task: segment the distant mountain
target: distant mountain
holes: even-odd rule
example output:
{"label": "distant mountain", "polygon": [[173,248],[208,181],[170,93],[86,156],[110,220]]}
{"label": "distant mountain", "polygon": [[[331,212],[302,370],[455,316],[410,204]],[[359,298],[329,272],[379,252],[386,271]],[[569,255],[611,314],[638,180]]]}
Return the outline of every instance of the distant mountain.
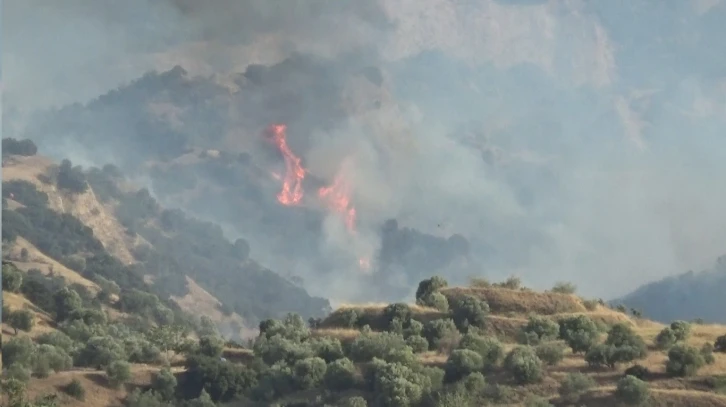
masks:
{"label": "distant mountain", "polygon": [[726,261],[726,257],[721,257],[711,269],[696,273],[692,271],[676,276],[667,278],[640,286],[629,294],[611,302],[615,304],[622,304],[640,310],[645,317],[658,321],[667,322],[679,319],[684,320],[702,319],[708,322],[715,322],[722,323],[726,322]]}

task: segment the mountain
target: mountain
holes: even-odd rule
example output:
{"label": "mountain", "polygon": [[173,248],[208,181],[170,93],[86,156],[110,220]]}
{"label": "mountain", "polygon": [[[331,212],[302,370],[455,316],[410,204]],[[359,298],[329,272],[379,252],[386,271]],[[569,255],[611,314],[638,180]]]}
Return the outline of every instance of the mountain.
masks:
{"label": "mountain", "polygon": [[174,302],[188,312],[196,314],[200,312],[215,319],[221,330],[232,337],[249,336],[261,320],[294,312],[310,317],[324,315],[330,307],[326,299],[310,297],[304,290],[264,267],[250,257],[250,245],[242,239],[228,241],[219,226],[190,217],[180,210],[165,209],[144,189],[137,188],[127,182],[121,172],[114,166],[84,170],[66,160],[58,164],[44,157],[16,149],[11,138],[3,141],[3,241],[9,244],[7,254],[18,253],[24,249],[47,267],[59,262],[68,273],[94,282],[101,278],[112,281],[123,290],[141,289],[158,295],[162,300]]}
{"label": "mountain", "polygon": [[641,311],[647,317],[658,321],[665,322],[676,320],[689,320],[700,319],[711,322],[726,323],[726,316],[723,311],[726,307],[726,300],[722,294],[726,287],[726,258],[721,257],[712,268],[697,273],[692,271],[639,286],[630,293],[614,301],[615,304],[622,304]]}

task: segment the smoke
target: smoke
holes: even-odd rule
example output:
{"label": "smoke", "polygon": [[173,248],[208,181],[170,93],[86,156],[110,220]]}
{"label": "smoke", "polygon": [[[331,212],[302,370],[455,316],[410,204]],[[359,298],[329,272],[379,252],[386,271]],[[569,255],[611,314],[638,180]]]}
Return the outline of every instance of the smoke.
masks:
{"label": "smoke", "polygon": [[[4,14],[4,103],[23,111],[90,100],[153,69],[165,70],[179,64],[192,75],[212,75],[241,100],[248,98],[244,87],[256,82],[253,69],[240,86],[238,75],[253,64],[273,65],[294,54],[319,57],[340,93],[336,121],[322,115],[328,92],[288,65],[284,85],[256,88],[254,95],[278,101],[262,111],[229,113],[239,138],[253,139],[268,118],[294,116],[289,131],[307,134],[290,141],[310,172],[329,182],[345,167],[359,219],[358,234],[351,236],[332,212],[321,225],[325,236],[321,252],[342,269],[351,269],[350,258],[371,254],[379,247],[378,226],[388,217],[427,233],[446,237],[457,232],[467,237],[482,274],[498,279],[515,272],[533,287],[545,288],[560,280],[572,281],[586,295],[609,297],[620,295],[645,282],[709,264],[724,252],[726,238],[724,145],[720,131],[726,123],[726,56],[715,52],[726,33],[721,24],[726,8],[722,2],[590,1],[405,0],[332,2],[327,1],[137,0],[123,2],[97,1],[6,0]],[[349,298],[359,290],[347,272],[310,283],[328,297]],[[282,266],[275,253],[256,247],[266,264]],[[300,261],[295,271],[313,276],[316,264]],[[74,144],[74,155],[92,160],[95,155]],[[247,238],[256,231],[240,230]]]}

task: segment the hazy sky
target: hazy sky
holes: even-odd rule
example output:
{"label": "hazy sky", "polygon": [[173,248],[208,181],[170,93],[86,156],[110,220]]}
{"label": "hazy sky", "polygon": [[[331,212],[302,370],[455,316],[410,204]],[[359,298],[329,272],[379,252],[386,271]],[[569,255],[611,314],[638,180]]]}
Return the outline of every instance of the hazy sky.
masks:
{"label": "hazy sky", "polygon": [[[584,294],[608,297],[625,293],[638,284],[678,272],[705,267],[726,251],[726,159],[726,0],[553,0],[549,1],[439,0],[294,1],[196,1],[5,0],[3,16],[3,104],[24,110],[88,100],[137,77],[149,69],[167,69],[179,63],[194,74],[240,72],[251,63],[275,63],[294,51],[338,58],[351,51],[383,68],[397,111],[382,112],[371,120],[382,121],[398,114],[406,121],[417,146],[416,155],[388,201],[378,202],[368,191],[394,189],[393,181],[379,173],[374,160],[359,165],[360,193],[372,208],[386,207],[424,231],[443,221],[451,230],[494,246],[504,262],[491,261],[489,273],[502,277],[515,271],[531,285],[546,287],[561,279],[575,282]],[[490,173],[477,151],[462,143],[461,126],[476,129],[479,145],[496,148],[510,168],[507,176]]]}

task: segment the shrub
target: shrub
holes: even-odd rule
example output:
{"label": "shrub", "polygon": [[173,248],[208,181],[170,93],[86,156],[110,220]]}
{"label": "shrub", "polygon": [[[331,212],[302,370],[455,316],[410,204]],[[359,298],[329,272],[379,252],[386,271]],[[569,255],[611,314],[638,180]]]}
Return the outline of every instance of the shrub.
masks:
{"label": "shrub", "polygon": [[574,284],[567,282],[557,282],[552,289],[552,292],[556,293],[569,294],[574,294],[576,290],[576,286]]}
{"label": "shrub", "polygon": [[613,326],[608,333],[605,344],[614,347],[613,356],[613,363],[619,363],[628,362],[645,357],[647,353],[645,342],[640,336],[636,334],[630,326],[626,324],[620,323]]}
{"label": "shrub", "polygon": [[668,353],[668,360],[666,363],[666,373],[671,376],[684,377],[693,376],[705,363],[703,356],[699,350],[693,347],[685,345],[677,345],[672,347]]}
{"label": "shrub", "polygon": [[30,310],[24,309],[22,310],[12,311],[6,318],[7,323],[15,330],[15,334],[17,335],[19,329],[23,331],[29,332],[32,328],[34,324],[34,314]]}
{"label": "shrub", "polygon": [[71,396],[80,401],[85,400],[85,389],[82,384],[77,378],[73,378],[68,384],[64,386],[62,390],[67,394]]}
{"label": "shrub", "polygon": [[367,402],[363,397],[358,396],[354,396],[347,399],[342,403],[342,407],[368,407],[368,403]]}
{"label": "shrub", "polygon": [[29,365],[35,346],[30,338],[26,337],[16,337],[7,342],[2,345],[2,366],[10,366],[14,364],[17,364],[25,366]]}
{"label": "shrub", "polygon": [[715,358],[713,354],[713,347],[710,343],[706,343],[701,347],[700,351],[705,363],[709,365],[715,363]]}
{"label": "shrub", "polygon": [[449,319],[438,319],[427,322],[424,326],[423,335],[426,338],[430,345],[430,350],[441,350],[449,346],[454,342],[457,342],[459,338],[459,332],[453,320]]}
{"label": "shrub", "polygon": [[73,340],[64,333],[59,331],[55,331],[51,332],[45,333],[37,337],[36,342],[41,345],[45,344],[53,346],[64,351],[69,354],[74,350],[75,344]]}
{"label": "shrub", "polygon": [[379,404],[385,406],[407,406],[416,405],[420,402],[424,395],[432,389],[432,383],[430,377],[411,368],[397,363],[387,363],[383,362],[376,365],[372,383],[372,391],[376,396]]}
{"label": "shrub", "polygon": [[344,353],[341,341],[336,338],[331,338],[324,337],[320,338],[314,338],[309,342],[314,354],[329,363],[344,357]]}
{"label": "shrub", "polygon": [[456,299],[455,299],[451,305],[452,315],[454,321],[459,330],[464,332],[471,326],[483,328],[486,322],[486,319],[489,313],[489,307],[486,302],[476,297],[469,295],[465,295]]}
{"label": "shrub", "polygon": [[534,396],[529,396],[524,402],[524,406],[527,407],[554,407],[549,401],[548,399],[540,397]]}
{"label": "shrub", "polygon": [[173,399],[175,392],[177,384],[177,380],[173,373],[167,368],[163,368],[153,377],[151,387],[163,400],[169,401]]}
{"label": "shrub", "polygon": [[131,377],[130,366],[126,361],[116,360],[109,364],[107,368],[106,367],[106,372],[109,383],[112,387],[118,387],[122,384],[128,381]]}
{"label": "shrub", "polygon": [[305,390],[313,388],[322,383],[327,369],[327,365],[323,359],[318,357],[313,357],[296,361],[293,370],[293,375],[296,387],[300,390]]}
{"label": "shrub", "polygon": [[351,329],[356,327],[359,319],[359,314],[357,309],[351,308],[345,308],[339,312],[338,317],[340,318],[340,322],[343,327]]}
{"label": "shrub", "polygon": [[677,341],[676,333],[669,327],[664,327],[658,334],[654,339],[654,345],[659,349],[663,350],[668,349],[674,345]]}
{"label": "shrub", "polygon": [[14,292],[18,292],[22,286],[23,278],[22,272],[16,267],[12,264],[2,264],[2,289],[5,291]]}
{"label": "shrub", "polygon": [[107,367],[114,361],[127,359],[124,348],[113,337],[107,336],[96,336],[89,339],[83,349],[82,348],[76,357],[76,365],[83,366],[95,367],[99,369]]}
{"label": "shrub", "polygon": [[419,305],[427,306],[436,309],[442,312],[448,312],[450,307],[449,302],[446,296],[439,292],[434,292],[416,300]]}
{"label": "shrub", "polygon": [[561,398],[565,401],[572,404],[577,403],[582,395],[595,386],[595,381],[590,377],[581,373],[569,373],[561,383],[558,391]]}
{"label": "shrub", "polygon": [[409,336],[406,340],[406,344],[412,349],[414,353],[421,353],[427,351],[429,348],[429,342],[422,336],[415,335],[413,336]]}
{"label": "shrub", "polygon": [[715,352],[719,352],[726,353],[726,335],[720,335],[715,341],[714,346],[714,350]]}
{"label": "shrub", "polygon": [[598,327],[588,316],[581,315],[566,318],[560,321],[560,339],[564,340],[572,349],[573,353],[585,352],[598,341],[600,333]]}
{"label": "shrub", "polygon": [[466,349],[457,349],[450,354],[447,360],[445,368],[445,381],[450,382],[457,381],[463,377],[475,372],[481,371],[484,365],[482,356],[476,352]]}
{"label": "shrub", "polygon": [[333,391],[343,391],[355,386],[355,366],[351,360],[347,358],[342,359],[339,359],[329,364],[325,373],[324,382],[327,388]]}
{"label": "shrub", "polygon": [[420,305],[428,305],[421,303],[419,301],[443,288],[447,287],[448,285],[447,281],[441,277],[435,276],[428,279],[422,280],[419,284],[416,292],[415,297],[417,301]]}
{"label": "shrub", "polygon": [[686,321],[679,320],[673,321],[670,325],[670,327],[674,332],[677,341],[685,342],[687,339],[690,334],[691,328],[691,324]]}
{"label": "shrub", "polygon": [[537,356],[533,348],[526,346],[518,346],[508,353],[504,361],[504,367],[517,383],[522,384],[534,383],[540,381],[542,377],[542,362]]}
{"label": "shrub", "polygon": [[594,311],[596,310],[599,303],[598,300],[583,300],[583,306],[589,311]]}
{"label": "shrub", "polygon": [[550,341],[558,338],[560,328],[558,323],[548,318],[534,315],[529,317],[528,322],[522,329],[520,338],[520,342],[529,345],[536,345],[543,341]]}
{"label": "shrub", "polygon": [[635,364],[625,370],[624,375],[625,376],[629,375],[637,378],[641,380],[646,380],[650,374],[650,371],[645,367],[639,364]]}
{"label": "shrub", "polygon": [[36,154],[38,150],[37,147],[33,141],[29,139],[18,140],[14,138],[2,138],[2,149],[3,155],[9,154],[9,155],[32,156]]}
{"label": "shrub", "polygon": [[389,326],[394,319],[398,319],[405,324],[410,320],[412,316],[412,312],[408,304],[402,303],[394,303],[386,306],[383,310],[382,315],[386,326]]}
{"label": "shrub", "polygon": [[552,366],[559,364],[564,358],[565,345],[559,342],[550,342],[546,343],[543,343],[535,347],[535,351],[540,360],[547,365]]}
{"label": "shrub", "polygon": [[617,384],[615,395],[618,400],[629,405],[641,405],[649,398],[649,391],[647,383],[633,376],[628,375],[620,379]]}
{"label": "shrub", "polygon": [[504,349],[501,343],[494,337],[486,337],[471,333],[468,333],[462,337],[458,345],[458,349],[468,349],[476,352],[482,356],[485,370],[497,365],[504,355]]}
{"label": "shrub", "polygon": [[349,346],[349,355],[352,360],[359,362],[366,362],[376,358],[384,359],[391,351],[408,348],[402,336],[394,333],[385,332],[379,333],[370,332],[359,335]]}

